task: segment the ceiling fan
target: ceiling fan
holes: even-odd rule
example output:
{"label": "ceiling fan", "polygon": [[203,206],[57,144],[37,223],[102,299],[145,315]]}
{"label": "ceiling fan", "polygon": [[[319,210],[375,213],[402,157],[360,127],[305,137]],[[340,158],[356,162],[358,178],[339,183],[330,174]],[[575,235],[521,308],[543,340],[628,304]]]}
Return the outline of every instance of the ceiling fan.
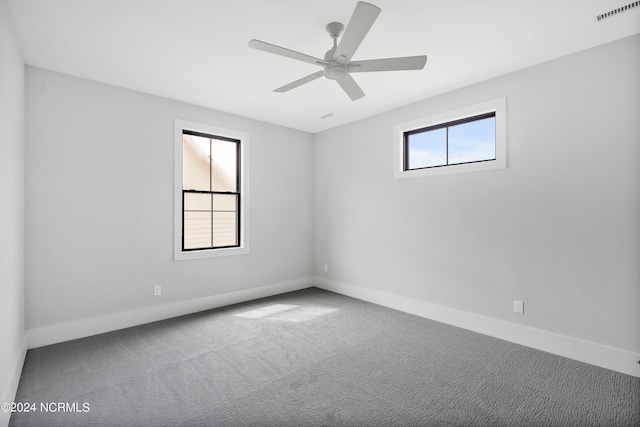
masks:
{"label": "ceiling fan", "polygon": [[[371,4],[364,2],[358,2],[346,29],[342,23],[332,21],[325,28],[333,40],[333,47],[325,53],[324,59],[321,59],[258,40],[251,40],[248,45],[252,48],[298,60],[320,66],[324,69],[314,73],[274,90],[276,92],[286,92],[324,76],[329,79],[336,81],[353,101],[362,98],[365,94],[350,74],[358,72],[390,71],[403,70],[420,70],[424,68],[427,59],[426,55],[419,56],[353,61],[351,59],[380,13],[381,9]],[[344,32],[339,44],[336,40]]]}

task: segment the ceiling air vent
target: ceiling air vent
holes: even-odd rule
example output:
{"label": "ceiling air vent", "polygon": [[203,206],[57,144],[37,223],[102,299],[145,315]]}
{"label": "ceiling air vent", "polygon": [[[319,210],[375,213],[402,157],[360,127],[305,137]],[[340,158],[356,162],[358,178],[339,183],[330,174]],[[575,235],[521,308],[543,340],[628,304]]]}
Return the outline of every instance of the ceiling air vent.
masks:
{"label": "ceiling air vent", "polygon": [[624,12],[633,8],[640,6],[640,1],[636,1],[627,5],[619,7],[619,8],[606,12],[597,16],[596,19],[598,22],[604,19],[617,14],[620,13]]}

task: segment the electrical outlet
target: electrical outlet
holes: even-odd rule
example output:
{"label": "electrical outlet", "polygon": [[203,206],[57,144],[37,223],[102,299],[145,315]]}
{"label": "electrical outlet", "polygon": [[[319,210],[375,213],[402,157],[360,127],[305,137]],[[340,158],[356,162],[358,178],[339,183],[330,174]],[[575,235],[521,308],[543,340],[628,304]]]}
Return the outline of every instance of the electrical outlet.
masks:
{"label": "electrical outlet", "polygon": [[324,264],[324,271],[325,273],[328,272],[328,265],[326,264]]}
{"label": "electrical outlet", "polygon": [[154,296],[160,296],[162,292],[162,289],[160,285],[155,285],[153,291]]}
{"label": "electrical outlet", "polygon": [[514,300],[514,304],[513,308],[514,312],[520,314],[524,314],[524,301]]}

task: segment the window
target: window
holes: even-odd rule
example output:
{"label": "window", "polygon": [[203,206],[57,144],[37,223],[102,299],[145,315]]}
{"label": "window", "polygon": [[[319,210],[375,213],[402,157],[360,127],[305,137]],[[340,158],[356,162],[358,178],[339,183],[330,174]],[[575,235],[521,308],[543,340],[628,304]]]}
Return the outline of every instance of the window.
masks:
{"label": "window", "polygon": [[240,207],[240,173],[238,164],[240,144],[240,140],[183,130],[183,174],[182,197],[183,214],[182,223],[182,251],[191,250],[232,247],[238,247],[240,239],[239,215]]}
{"label": "window", "polygon": [[404,132],[404,161],[403,166],[404,170],[408,170],[484,161],[495,160],[495,112],[480,115],[410,131]]}
{"label": "window", "polygon": [[394,171],[394,178],[403,178],[506,168],[505,99],[503,98],[467,108],[394,126],[394,156],[396,164]]}
{"label": "window", "polygon": [[248,253],[248,224],[246,212],[248,207],[248,174],[246,170],[248,151],[248,134],[180,120],[176,120],[175,133],[175,155],[174,258],[178,260]]}

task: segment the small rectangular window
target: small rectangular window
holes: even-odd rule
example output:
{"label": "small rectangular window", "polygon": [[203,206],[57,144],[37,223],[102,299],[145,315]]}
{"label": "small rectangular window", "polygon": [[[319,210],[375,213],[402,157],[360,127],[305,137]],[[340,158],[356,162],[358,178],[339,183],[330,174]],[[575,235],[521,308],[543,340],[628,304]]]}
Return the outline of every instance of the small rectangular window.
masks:
{"label": "small rectangular window", "polygon": [[394,126],[394,178],[406,178],[506,168],[506,99],[502,98],[488,102]]}
{"label": "small rectangular window", "polygon": [[404,132],[404,170],[409,170],[485,161],[495,160],[495,111],[484,114],[439,124],[419,129]]}
{"label": "small rectangular window", "polygon": [[248,191],[248,149],[249,139],[246,133],[175,119],[175,140],[174,259],[179,260],[222,256],[248,253]]}

